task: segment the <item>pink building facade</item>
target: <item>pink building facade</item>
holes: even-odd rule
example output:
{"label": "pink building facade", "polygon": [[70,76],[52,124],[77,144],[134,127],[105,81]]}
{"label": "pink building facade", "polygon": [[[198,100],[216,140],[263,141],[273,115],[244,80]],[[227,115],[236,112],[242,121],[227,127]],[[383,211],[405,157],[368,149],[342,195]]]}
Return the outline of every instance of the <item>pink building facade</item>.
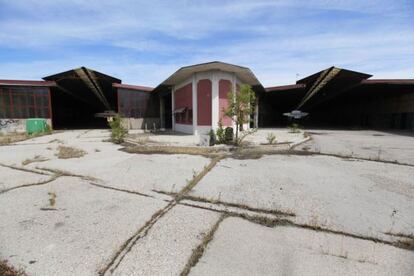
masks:
{"label": "pink building facade", "polygon": [[[172,86],[172,127],[174,131],[197,135],[204,135],[212,129],[217,129],[220,120],[224,127],[230,126],[234,127],[233,121],[224,115],[224,110],[228,105],[228,93],[237,89],[242,83],[236,73],[217,70],[207,70],[209,71],[194,72],[184,80]],[[246,129],[250,126],[246,125]]]}

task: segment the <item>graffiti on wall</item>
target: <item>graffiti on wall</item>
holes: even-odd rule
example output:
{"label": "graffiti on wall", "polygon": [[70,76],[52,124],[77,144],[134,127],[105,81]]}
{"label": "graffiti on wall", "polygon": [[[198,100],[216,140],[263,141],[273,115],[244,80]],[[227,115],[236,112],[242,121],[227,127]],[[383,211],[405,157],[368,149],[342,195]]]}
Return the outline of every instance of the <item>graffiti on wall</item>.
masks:
{"label": "graffiti on wall", "polygon": [[18,122],[18,120],[12,119],[0,119],[0,128],[4,128],[11,124],[14,124]]}
{"label": "graffiti on wall", "polygon": [[24,125],[25,120],[9,119],[0,119],[0,132],[20,132],[25,130]]}

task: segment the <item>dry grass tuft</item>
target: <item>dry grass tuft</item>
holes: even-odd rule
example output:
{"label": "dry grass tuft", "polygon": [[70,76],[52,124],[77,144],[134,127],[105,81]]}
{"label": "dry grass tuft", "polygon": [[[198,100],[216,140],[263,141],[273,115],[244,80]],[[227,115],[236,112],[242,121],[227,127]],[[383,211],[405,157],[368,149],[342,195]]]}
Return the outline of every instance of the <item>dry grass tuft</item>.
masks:
{"label": "dry grass tuft", "polygon": [[59,146],[58,148],[58,152],[56,155],[59,159],[63,159],[78,158],[83,157],[87,153],[83,150],[72,147],[64,146]]}
{"label": "dry grass tuft", "polygon": [[40,156],[41,155],[37,155],[33,158],[29,159],[25,159],[22,163],[23,166],[27,165],[31,163],[38,162],[43,162],[49,160],[48,158]]}
{"label": "dry grass tuft", "polygon": [[49,192],[48,195],[50,196],[49,201],[51,207],[54,207],[56,202],[56,197],[57,197],[55,193],[53,192]]}
{"label": "dry grass tuft", "polygon": [[5,260],[0,260],[0,275],[5,276],[27,276],[27,274],[21,269],[17,269],[12,266]]}
{"label": "dry grass tuft", "polygon": [[8,133],[0,135],[0,145],[5,145],[21,141],[25,140],[32,137],[30,137],[24,133]]}
{"label": "dry grass tuft", "polygon": [[173,146],[175,147],[169,146],[134,146],[130,147],[125,147],[120,150],[130,153],[145,154],[180,154],[199,155],[207,157],[213,157],[222,154],[222,150],[216,148],[198,147],[193,147]]}

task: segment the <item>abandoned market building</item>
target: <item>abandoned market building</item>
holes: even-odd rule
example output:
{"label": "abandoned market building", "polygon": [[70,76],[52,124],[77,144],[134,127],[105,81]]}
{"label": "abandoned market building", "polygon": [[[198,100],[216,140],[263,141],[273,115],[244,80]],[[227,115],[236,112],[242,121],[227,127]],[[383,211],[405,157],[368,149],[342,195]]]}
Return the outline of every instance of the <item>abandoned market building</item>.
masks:
{"label": "abandoned market building", "polygon": [[16,80],[0,80],[0,131],[23,131],[26,118],[45,118],[54,129],[89,128],[107,127],[106,117],[118,113],[123,117],[123,122],[129,129],[158,128],[171,129],[175,131],[199,135],[217,127],[220,120],[226,126],[232,126],[233,122],[223,115],[223,108],[227,107],[227,92],[237,91],[242,83],[251,85],[257,96],[257,102],[250,126],[255,127],[281,127],[289,124],[289,119],[282,114],[297,109],[310,114],[300,123],[308,127],[355,128],[414,130],[414,79],[373,79],[372,75],[335,67],[331,67],[304,78],[291,85],[264,87],[249,68],[222,62],[216,61],[182,67],[154,88],[142,86],[125,84],[119,79],[85,67],[78,68],[44,77],[42,81]]}

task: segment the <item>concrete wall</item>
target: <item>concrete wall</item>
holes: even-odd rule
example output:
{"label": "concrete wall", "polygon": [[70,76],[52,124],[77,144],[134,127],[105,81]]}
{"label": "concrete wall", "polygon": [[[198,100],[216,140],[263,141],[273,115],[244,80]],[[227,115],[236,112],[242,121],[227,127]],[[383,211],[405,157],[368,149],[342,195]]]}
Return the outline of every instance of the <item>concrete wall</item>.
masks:
{"label": "concrete wall", "polygon": [[159,116],[155,118],[122,118],[122,125],[127,129],[142,129],[153,130],[154,128],[154,123],[155,125],[156,130],[157,129],[161,128],[161,124]]}
{"label": "concrete wall", "polygon": [[118,111],[122,117],[122,124],[125,128],[130,129],[146,129],[150,130],[154,129],[154,124],[157,129],[161,128],[160,109],[160,101],[159,96],[150,93],[146,91],[139,91],[132,89],[119,88],[117,91],[118,93]]}
{"label": "concrete wall", "polygon": [[[2,133],[21,132],[25,132],[26,130],[26,119],[0,119],[0,132]],[[51,119],[46,119],[47,124],[52,127],[52,123]]]}

